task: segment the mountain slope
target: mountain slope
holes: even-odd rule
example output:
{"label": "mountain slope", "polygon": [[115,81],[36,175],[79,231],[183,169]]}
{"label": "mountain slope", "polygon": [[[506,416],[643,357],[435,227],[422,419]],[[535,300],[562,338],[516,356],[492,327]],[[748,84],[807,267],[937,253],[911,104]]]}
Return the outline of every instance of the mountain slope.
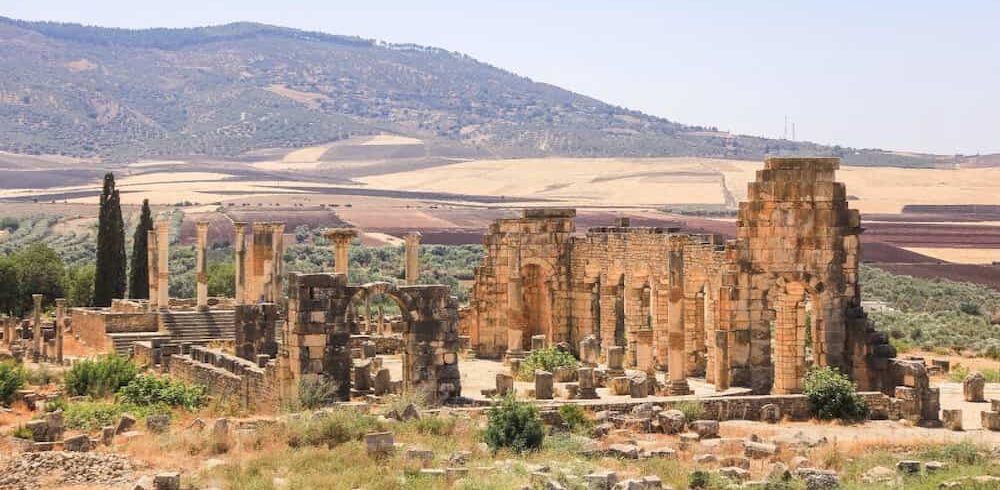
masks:
{"label": "mountain slope", "polygon": [[937,161],[933,156],[850,149],[726,134],[707,128],[691,127],[618,107],[550,85],[535,82],[454,52],[409,45],[398,45],[250,23],[188,29],[125,30],[0,18],[0,138],[0,150],[18,153],[83,156],[118,161],[142,157],[239,156],[256,149],[300,147],[336,141],[354,135],[392,133],[422,138],[449,156],[473,157],[582,156],[695,156],[759,159],[770,152],[841,155],[848,163],[929,166]]}

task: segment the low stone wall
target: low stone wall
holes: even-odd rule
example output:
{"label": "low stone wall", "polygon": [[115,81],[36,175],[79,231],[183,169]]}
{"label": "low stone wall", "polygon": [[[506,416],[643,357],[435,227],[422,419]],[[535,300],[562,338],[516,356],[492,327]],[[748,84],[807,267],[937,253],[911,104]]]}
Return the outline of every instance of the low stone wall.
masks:
{"label": "low stone wall", "polygon": [[[628,413],[634,407],[643,403],[651,403],[667,409],[676,408],[684,404],[696,403],[701,405],[703,412],[702,418],[714,420],[761,420],[761,407],[768,405],[778,406],[782,417],[795,421],[807,421],[812,417],[807,395],[769,395],[727,396],[668,400],[644,398],[633,398],[621,401],[587,400],[569,400],[544,403],[547,406],[571,403],[580,405],[592,411],[608,410]],[[880,392],[861,392],[860,394],[866,401],[871,409],[870,418],[874,420],[887,419],[891,398]],[[491,405],[492,401],[483,401],[476,405]]]}
{"label": "low stone wall", "polygon": [[71,320],[73,334],[87,345],[103,350],[113,350],[113,345],[107,333],[116,333],[157,332],[157,313],[114,313],[107,309],[95,308],[73,308],[68,312]]}
{"label": "low stone wall", "polygon": [[[170,298],[169,303],[169,308],[172,310],[193,310],[197,308],[197,298]],[[207,302],[209,308],[216,309],[234,309],[236,306],[236,301],[232,298],[220,297],[208,297]]]}
{"label": "low stone wall", "polygon": [[212,397],[237,401],[241,407],[254,411],[265,412],[276,412],[280,404],[280,397],[278,367],[277,361],[272,359],[262,366],[250,361],[215,350],[194,346],[188,352],[161,356],[168,374],[188,382],[205,386]]}
{"label": "low stone wall", "polygon": [[392,355],[399,354],[403,351],[404,345],[402,336],[366,335],[351,335],[350,346],[353,350],[361,348],[361,344],[366,341],[374,341],[377,355]]}

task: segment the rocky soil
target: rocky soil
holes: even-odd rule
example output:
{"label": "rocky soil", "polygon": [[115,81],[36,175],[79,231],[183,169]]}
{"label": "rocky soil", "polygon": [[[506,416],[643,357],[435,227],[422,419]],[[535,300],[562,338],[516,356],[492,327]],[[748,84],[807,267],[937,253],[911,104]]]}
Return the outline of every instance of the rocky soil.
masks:
{"label": "rocky soil", "polygon": [[110,453],[56,452],[26,452],[11,455],[0,462],[0,490],[15,489],[22,490],[35,489],[57,484],[66,485],[93,485],[110,486],[123,485],[136,480],[135,467],[127,457]]}

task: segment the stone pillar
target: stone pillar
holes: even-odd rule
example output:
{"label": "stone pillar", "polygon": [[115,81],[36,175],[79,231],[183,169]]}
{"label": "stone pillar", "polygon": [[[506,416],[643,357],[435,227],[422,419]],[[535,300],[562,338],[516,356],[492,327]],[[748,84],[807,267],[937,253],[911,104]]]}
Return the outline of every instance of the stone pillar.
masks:
{"label": "stone pillar", "polygon": [[323,235],[332,245],[334,258],[334,272],[347,275],[349,271],[349,248],[351,240],[357,236],[357,230],[350,228],[336,228],[324,230]]}
{"label": "stone pillar", "polygon": [[149,311],[155,311],[158,307],[158,302],[159,298],[158,291],[158,247],[157,240],[158,234],[154,229],[147,232],[147,249],[148,287],[149,291],[148,298]]}
{"label": "stone pillar", "polygon": [[55,344],[55,358],[57,363],[61,365],[63,364],[63,339],[65,328],[65,306],[66,300],[63,298],[58,298],[55,300],[56,308],[56,321],[55,325],[56,329]]}
{"label": "stone pillar", "polygon": [[669,395],[684,395],[692,393],[686,380],[685,363],[686,355],[683,316],[684,295],[682,286],[683,276],[683,252],[678,250],[673,250],[668,253],[668,268],[673,276],[679,279],[674,283],[670,284],[667,315],[668,321],[667,329],[668,345],[668,357],[667,362],[668,368],[667,389]]}
{"label": "stone pillar", "polygon": [[598,398],[593,368],[589,367],[583,367],[577,369],[578,375],[578,384],[579,388],[578,395],[579,399],[594,399]]}
{"label": "stone pillar", "polygon": [[169,308],[169,230],[170,222],[165,220],[161,220],[156,223],[157,243],[158,250],[157,255],[158,262],[157,271],[157,278],[158,308],[164,310]]}
{"label": "stone pillar", "polygon": [[33,337],[35,350],[34,355],[36,362],[41,360],[44,339],[43,338],[41,319],[41,315],[43,295],[41,294],[32,294],[33,304]]}
{"label": "stone pillar", "polygon": [[234,238],[233,242],[234,252],[234,279],[235,285],[234,289],[235,301],[236,305],[241,305],[245,303],[246,267],[246,229],[247,223],[243,222],[234,222]]}
{"label": "stone pillar", "polygon": [[200,311],[208,311],[207,254],[207,236],[209,223],[206,221],[200,221],[196,223],[197,244],[196,249],[196,267],[197,309]]}
{"label": "stone pillar", "polygon": [[535,392],[535,398],[540,400],[553,398],[553,374],[549,372],[539,370],[534,372]]}
{"label": "stone pillar", "polygon": [[272,223],[272,237],[271,278],[269,295],[269,301],[277,303],[280,302],[283,292],[283,278],[284,274],[283,257],[284,251],[283,240],[285,223]]}
{"label": "stone pillar", "polygon": [[405,279],[407,285],[415,285],[419,277],[419,255],[421,234],[418,232],[410,232],[405,237]]}
{"label": "stone pillar", "polygon": [[608,378],[620,377],[625,375],[624,365],[625,353],[624,347],[620,346],[611,346],[607,352],[607,370],[606,370]]}

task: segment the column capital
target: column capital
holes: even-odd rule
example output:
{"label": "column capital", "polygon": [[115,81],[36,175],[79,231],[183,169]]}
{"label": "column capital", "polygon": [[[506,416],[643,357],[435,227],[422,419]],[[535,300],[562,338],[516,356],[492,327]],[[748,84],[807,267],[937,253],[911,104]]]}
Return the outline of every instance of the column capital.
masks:
{"label": "column capital", "polygon": [[327,239],[331,241],[342,241],[346,240],[348,241],[358,236],[358,232],[356,228],[328,228],[323,230],[322,231],[322,235]]}

